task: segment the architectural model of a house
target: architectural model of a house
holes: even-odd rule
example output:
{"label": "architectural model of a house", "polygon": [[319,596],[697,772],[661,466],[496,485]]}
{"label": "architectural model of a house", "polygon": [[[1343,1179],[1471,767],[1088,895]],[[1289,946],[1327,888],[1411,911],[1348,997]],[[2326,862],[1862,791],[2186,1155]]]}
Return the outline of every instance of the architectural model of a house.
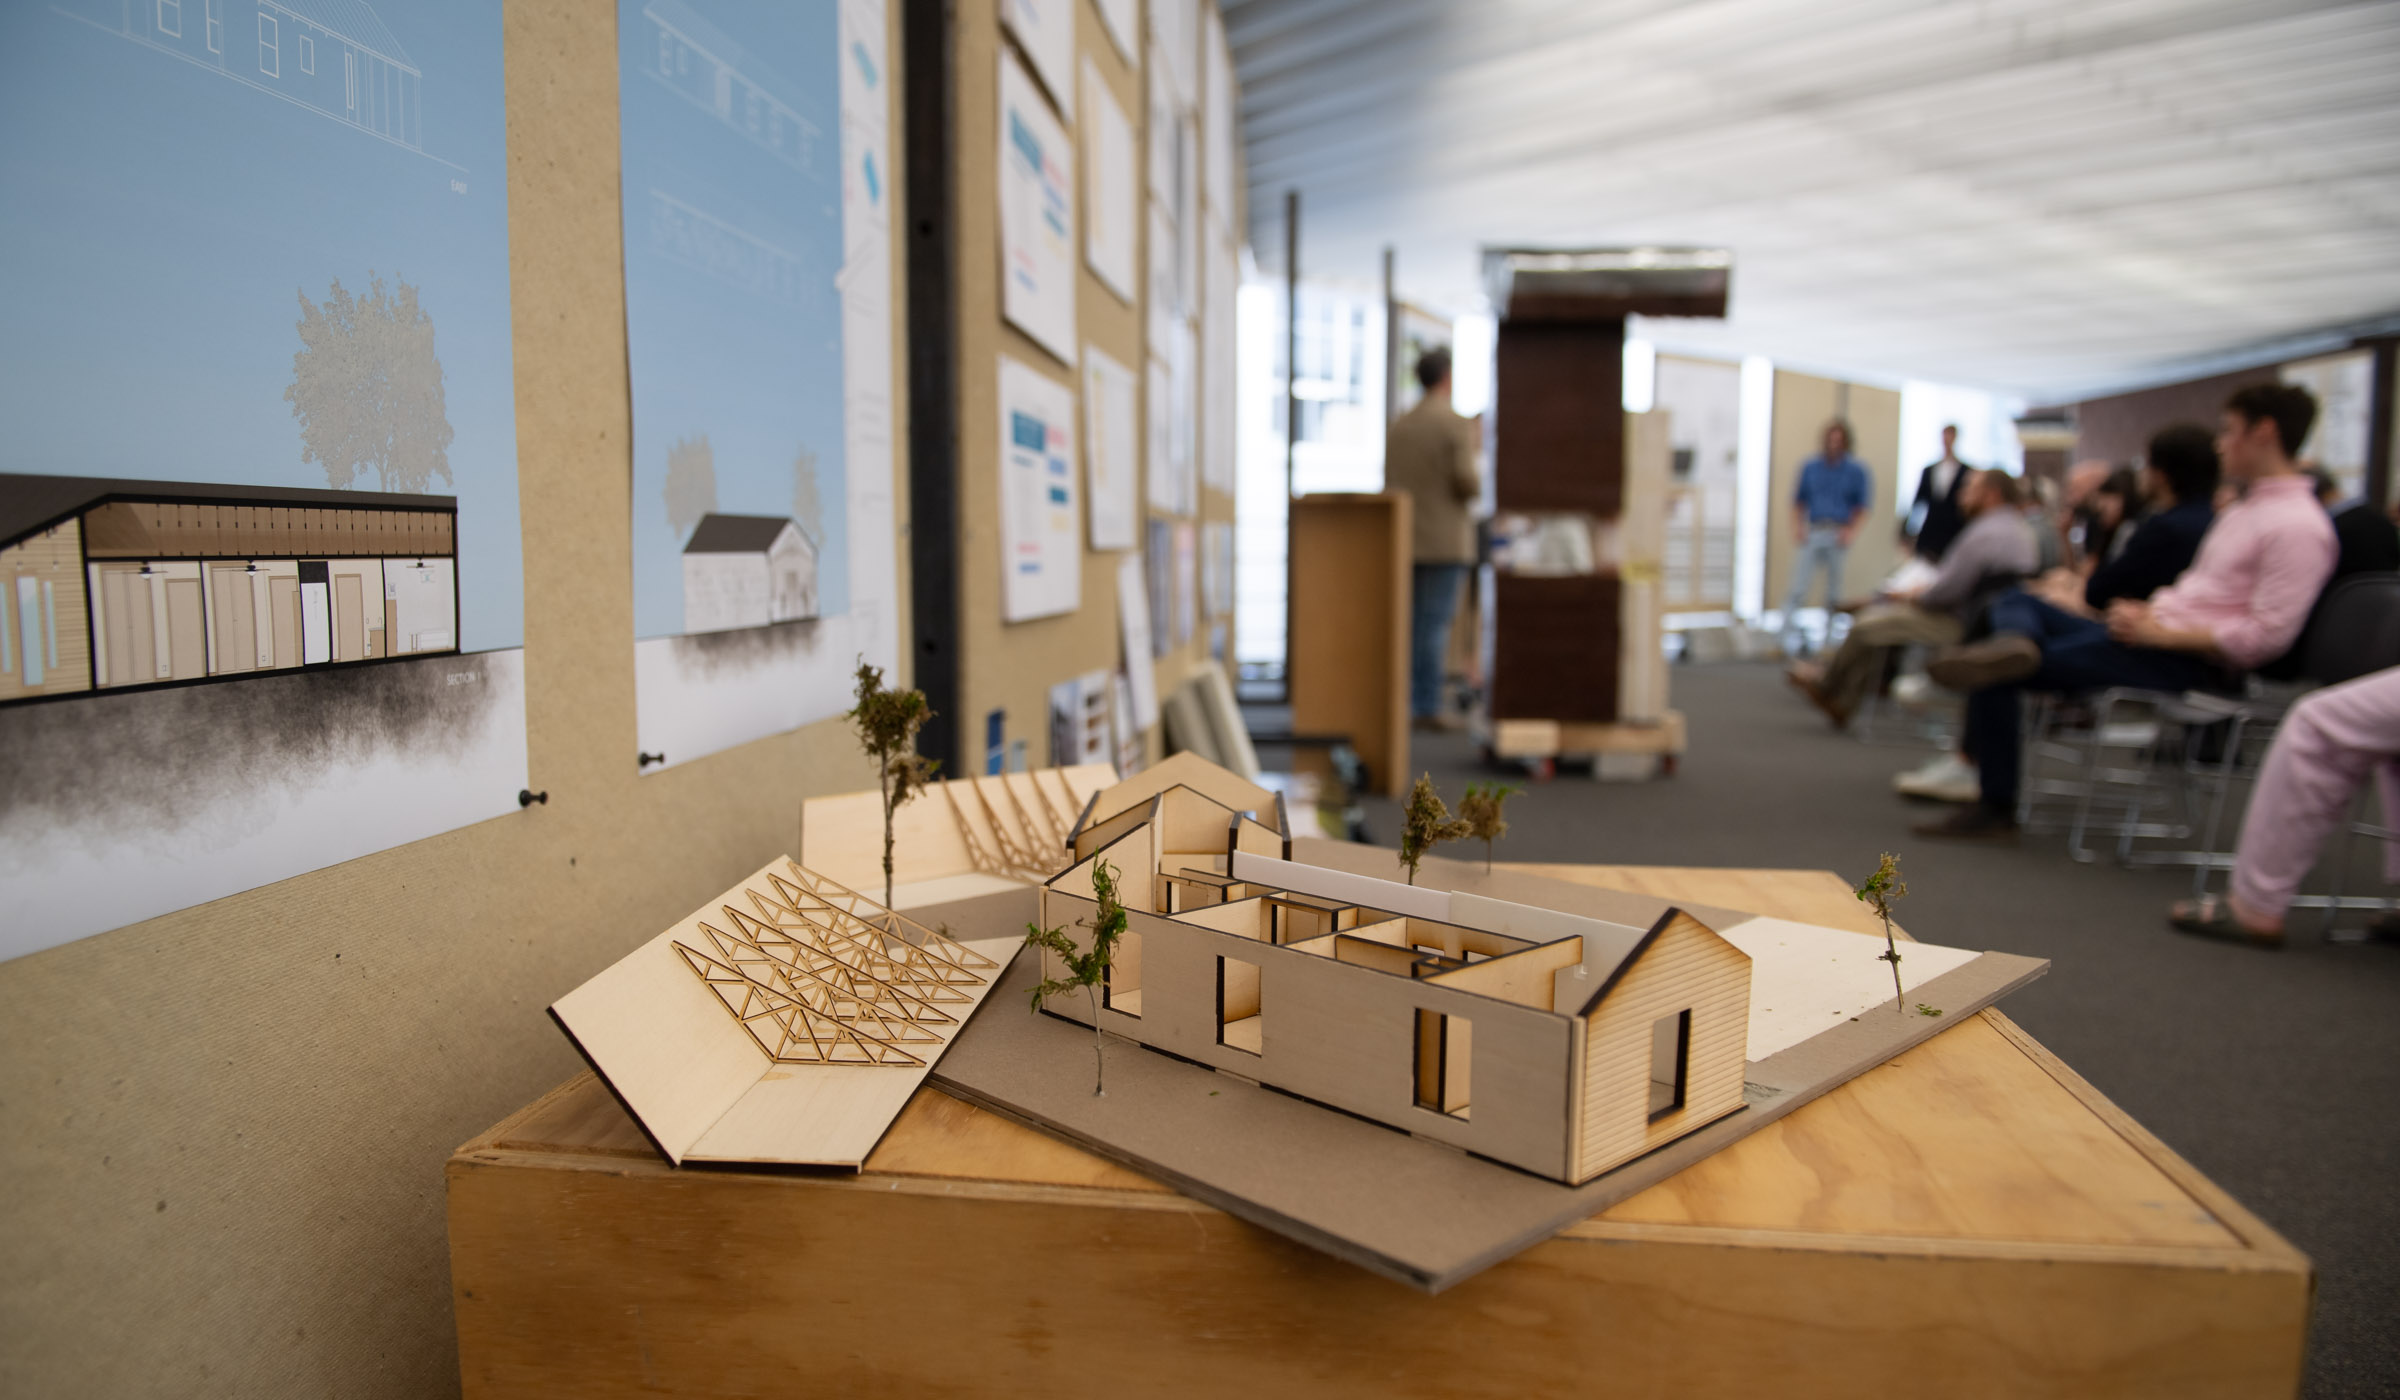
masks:
{"label": "architectural model of a house", "polygon": [[684,625],[686,633],[713,632],[818,617],[817,549],[798,525],[787,517],[711,514],[702,517],[683,553]]}
{"label": "architectural model of a house", "polygon": [[447,497],[0,474],[0,703],[96,690],[242,677],[272,671],[453,651],[458,647],[455,501]]}
{"label": "architectural model of a house", "polygon": [[[1093,872],[1102,861],[1113,867],[1128,920],[1097,1012],[1102,1028],[1171,1054],[1567,1183],[1581,1183],[1743,1107],[1751,959],[1694,916],[1673,909],[1645,931],[1463,893],[1443,892],[1295,863],[1275,795],[1198,759],[1183,755],[1093,797],[1070,840],[1073,864],[1042,886],[1040,920],[1081,942],[1094,918]],[[1092,1015],[1082,998],[1054,998],[1048,1011],[1088,1025]],[[1063,975],[1053,953],[1044,975]]]}

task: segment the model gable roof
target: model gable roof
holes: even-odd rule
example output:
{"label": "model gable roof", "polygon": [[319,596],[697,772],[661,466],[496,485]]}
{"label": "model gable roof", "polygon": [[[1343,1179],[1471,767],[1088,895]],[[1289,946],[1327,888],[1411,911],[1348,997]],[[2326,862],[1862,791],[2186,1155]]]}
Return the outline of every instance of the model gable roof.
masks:
{"label": "model gable roof", "polygon": [[737,515],[711,513],[703,516],[683,551],[687,554],[768,554],[786,529],[798,530],[796,523],[788,517]]}

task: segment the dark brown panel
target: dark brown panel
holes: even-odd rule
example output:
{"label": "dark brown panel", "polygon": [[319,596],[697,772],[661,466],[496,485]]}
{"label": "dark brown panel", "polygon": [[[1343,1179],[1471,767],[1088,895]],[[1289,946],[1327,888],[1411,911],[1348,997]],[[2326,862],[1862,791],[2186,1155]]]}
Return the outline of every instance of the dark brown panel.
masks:
{"label": "dark brown panel", "polygon": [[1501,510],[1574,510],[1612,517],[1620,511],[1623,473],[1622,322],[1587,324],[1509,322],[1498,329],[1494,424],[1497,503]]}
{"label": "dark brown panel", "polygon": [[1564,293],[1521,291],[1511,297],[1506,314],[1510,320],[1566,322],[1621,322],[1627,315],[1697,318],[1723,318],[1729,304],[1724,287],[1719,287],[1712,292],[1688,294],[1651,293],[1615,296],[1599,296]]}
{"label": "dark brown panel", "polygon": [[1620,643],[1620,582],[1615,576],[1534,577],[1498,575],[1495,599],[1494,654],[1490,709],[1493,719],[1543,719],[1570,722],[1608,723],[1617,720]]}

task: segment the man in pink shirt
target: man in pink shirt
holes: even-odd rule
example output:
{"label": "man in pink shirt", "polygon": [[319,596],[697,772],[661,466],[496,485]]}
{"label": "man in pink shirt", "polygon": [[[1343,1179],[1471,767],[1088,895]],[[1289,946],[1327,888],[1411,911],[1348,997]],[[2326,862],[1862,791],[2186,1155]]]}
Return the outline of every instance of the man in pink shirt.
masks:
{"label": "man in pink shirt", "polygon": [[2075,616],[2021,592],[2008,594],[1990,607],[1991,638],[1943,652],[1927,668],[1934,681],[1968,693],[1963,746],[1978,764],[1981,801],[1915,829],[1926,836],[1984,837],[2014,834],[2020,763],[2019,693],[2024,687],[2072,692],[2122,686],[2174,691],[2222,685],[2291,648],[2336,563],[2337,541],[2330,520],[2292,459],[2316,417],[2315,398],[2299,386],[2262,382],[2236,391],[2222,413],[2216,444],[2226,479],[2247,486],[2244,496],[2217,516],[2189,569],[2146,601],[2118,600],[2101,621]]}

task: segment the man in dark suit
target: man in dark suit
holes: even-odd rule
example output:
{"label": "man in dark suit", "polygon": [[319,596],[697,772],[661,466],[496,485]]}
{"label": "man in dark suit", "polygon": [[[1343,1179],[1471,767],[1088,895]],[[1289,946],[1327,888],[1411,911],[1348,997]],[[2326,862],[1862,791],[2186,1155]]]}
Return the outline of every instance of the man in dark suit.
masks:
{"label": "man in dark suit", "polygon": [[1954,425],[1946,425],[1941,429],[1942,458],[1926,467],[1919,480],[1912,506],[1902,519],[1902,539],[1921,559],[1938,564],[1951,543],[1964,528],[1967,520],[1959,499],[1970,472],[1954,452],[1959,429]]}

